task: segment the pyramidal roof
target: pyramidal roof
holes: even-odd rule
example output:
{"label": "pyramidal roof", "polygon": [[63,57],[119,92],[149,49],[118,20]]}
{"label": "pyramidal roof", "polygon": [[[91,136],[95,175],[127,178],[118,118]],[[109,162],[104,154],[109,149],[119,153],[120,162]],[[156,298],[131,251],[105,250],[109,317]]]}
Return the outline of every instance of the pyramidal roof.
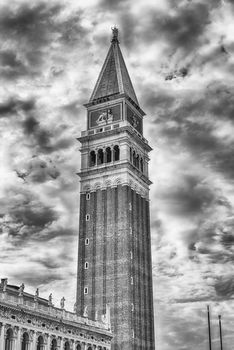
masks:
{"label": "pyramidal roof", "polygon": [[130,97],[137,105],[139,105],[133,86],[126,67],[119,45],[118,36],[118,30],[115,26],[112,30],[113,34],[110,47],[98,79],[92,94],[89,103],[97,99],[113,94],[124,93]]}

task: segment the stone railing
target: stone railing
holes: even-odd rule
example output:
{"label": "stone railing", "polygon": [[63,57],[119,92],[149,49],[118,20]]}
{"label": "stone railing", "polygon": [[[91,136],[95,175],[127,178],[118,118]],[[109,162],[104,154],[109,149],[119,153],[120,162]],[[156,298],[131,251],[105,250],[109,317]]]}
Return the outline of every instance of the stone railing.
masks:
{"label": "stone railing", "polygon": [[[16,306],[24,309],[30,311],[35,312],[35,311],[48,317],[56,318],[64,321],[77,323],[94,327],[107,330],[110,330],[110,325],[108,321],[95,321],[91,320],[86,317],[82,317],[73,312],[65,310],[64,308],[58,308],[48,302],[48,305],[45,304],[45,299],[40,299],[41,298],[34,299],[34,296],[25,293],[20,296],[19,295],[15,295],[6,290],[0,290],[0,301],[12,306]],[[104,316],[101,317],[105,320],[108,319]],[[31,296],[31,300],[30,300],[28,296]]]}
{"label": "stone railing", "polygon": [[107,125],[100,127],[88,130],[82,131],[81,134],[82,138],[84,136],[91,136],[89,135],[99,134],[103,132],[112,130],[126,126],[130,127],[133,132],[142,140],[147,144],[148,144],[148,141],[134,128],[132,126],[129,122],[125,120],[126,121],[121,121],[117,123],[113,124]]}

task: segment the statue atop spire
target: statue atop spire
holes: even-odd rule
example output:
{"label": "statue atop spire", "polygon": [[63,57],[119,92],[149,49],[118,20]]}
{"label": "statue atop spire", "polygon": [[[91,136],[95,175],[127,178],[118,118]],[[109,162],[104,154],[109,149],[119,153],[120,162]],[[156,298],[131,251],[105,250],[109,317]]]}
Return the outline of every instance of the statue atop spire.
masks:
{"label": "statue atop spire", "polygon": [[111,28],[112,30],[112,38],[111,43],[117,43],[115,42],[119,43],[118,36],[118,28],[115,26]]}

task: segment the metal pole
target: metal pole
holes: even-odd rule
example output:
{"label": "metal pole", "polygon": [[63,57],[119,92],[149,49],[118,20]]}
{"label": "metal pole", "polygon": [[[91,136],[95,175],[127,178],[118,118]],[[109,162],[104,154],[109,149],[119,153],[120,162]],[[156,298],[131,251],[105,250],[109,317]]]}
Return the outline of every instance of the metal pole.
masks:
{"label": "metal pole", "polygon": [[209,305],[207,305],[207,311],[208,323],[208,327],[209,341],[209,350],[212,350],[211,337],[211,331],[210,322],[210,318]]}
{"label": "metal pole", "polygon": [[221,315],[218,315],[219,321],[219,325],[220,339],[220,349],[223,350],[222,337],[222,332],[221,319]]}

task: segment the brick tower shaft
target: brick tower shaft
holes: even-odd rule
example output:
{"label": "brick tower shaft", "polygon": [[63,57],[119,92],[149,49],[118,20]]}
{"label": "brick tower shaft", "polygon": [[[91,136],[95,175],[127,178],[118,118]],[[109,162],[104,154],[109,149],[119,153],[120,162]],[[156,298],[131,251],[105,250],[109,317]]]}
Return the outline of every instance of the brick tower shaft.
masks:
{"label": "brick tower shaft", "polygon": [[79,174],[81,179],[80,202],[80,217],[77,290],[77,313],[93,319],[99,319],[104,314],[110,314],[111,326],[114,336],[112,349],[154,349],[154,324],[152,278],[149,202],[148,153],[151,149],[143,135],[143,112],[140,107],[124,62],[119,46],[117,29],[114,27],[111,45],[90,101],[85,105],[88,111],[87,130],[83,131],[79,140],[81,144],[81,170]]}

